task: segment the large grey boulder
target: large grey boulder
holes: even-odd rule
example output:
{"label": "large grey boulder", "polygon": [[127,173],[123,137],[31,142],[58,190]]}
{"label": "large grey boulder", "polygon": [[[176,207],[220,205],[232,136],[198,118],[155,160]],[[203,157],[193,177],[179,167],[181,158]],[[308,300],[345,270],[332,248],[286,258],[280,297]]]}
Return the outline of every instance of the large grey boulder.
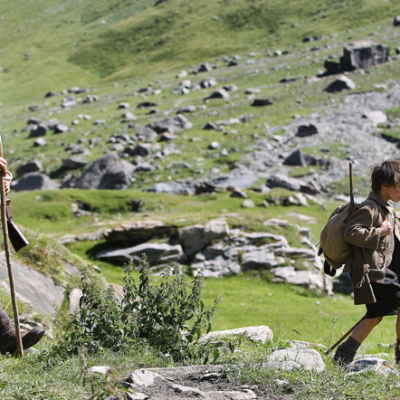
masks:
{"label": "large grey boulder", "polygon": [[121,161],[116,153],[108,153],[99,159],[93,162],[90,166],[80,177],[76,183],[75,188],[82,189],[88,189],[92,190],[99,189],[126,189],[131,182],[131,179],[134,167],[131,163],[125,161]]}
{"label": "large grey boulder", "polygon": [[112,261],[118,263],[125,263],[131,260],[137,263],[139,262],[143,254],[145,254],[150,265],[150,266],[162,264],[167,264],[180,261],[183,255],[182,247],[179,245],[171,245],[164,243],[145,243],[132,247],[122,249],[108,250],[102,251],[95,255],[95,259],[102,259]]}
{"label": "large grey boulder", "polygon": [[35,160],[32,161],[25,164],[24,164],[17,168],[16,172],[17,176],[21,177],[22,176],[28,173],[36,172],[41,170],[42,169],[42,165],[39,161]]}
{"label": "large grey boulder", "polygon": [[274,363],[275,362],[283,362],[292,361],[297,363],[301,365],[305,369],[317,372],[323,372],[325,369],[325,365],[320,354],[316,350],[312,349],[300,349],[287,348],[276,350],[267,357],[268,362]]}
{"label": "large grey boulder", "polygon": [[340,60],[341,66],[344,71],[352,71],[356,69],[361,69],[368,68],[387,62],[389,58],[390,48],[373,42],[369,40],[365,40],[347,44],[344,46],[343,55]]}
{"label": "large grey boulder", "polygon": [[78,155],[76,156],[72,156],[68,158],[62,160],[62,166],[63,168],[72,170],[82,168],[86,166],[88,162],[84,157]]}
{"label": "large grey boulder", "polygon": [[179,114],[173,117],[170,117],[154,122],[148,125],[151,128],[158,133],[162,133],[168,131],[182,131],[188,129],[192,129],[193,125],[184,115]]}
{"label": "large grey boulder", "polygon": [[17,183],[12,186],[12,189],[16,191],[21,191],[44,190],[51,190],[58,189],[59,185],[55,182],[45,175],[39,173],[30,173],[26,174],[20,179],[19,179]]}
{"label": "large grey boulder", "polygon": [[[61,286],[56,286],[51,278],[47,277],[28,266],[23,265],[13,258],[12,262],[17,298],[24,302],[29,302],[32,306],[33,311],[41,313],[54,319],[58,307],[60,307],[64,299],[65,288]],[[0,251],[0,278],[2,285],[7,290],[9,287],[8,279],[9,279],[5,253]]]}
{"label": "large grey boulder", "polygon": [[318,193],[318,191],[313,185],[298,179],[289,177],[283,174],[274,174],[267,180],[266,185],[270,188],[279,187],[293,191],[298,191],[313,195]]}

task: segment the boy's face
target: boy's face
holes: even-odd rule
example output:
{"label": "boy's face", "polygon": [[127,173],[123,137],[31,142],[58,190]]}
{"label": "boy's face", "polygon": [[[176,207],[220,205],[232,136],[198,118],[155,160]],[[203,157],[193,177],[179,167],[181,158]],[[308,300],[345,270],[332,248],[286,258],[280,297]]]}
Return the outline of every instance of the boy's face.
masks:
{"label": "boy's face", "polygon": [[400,200],[400,182],[395,185],[396,186],[391,186],[383,184],[382,186],[382,190],[386,196],[386,201],[391,200],[396,203],[398,203]]}

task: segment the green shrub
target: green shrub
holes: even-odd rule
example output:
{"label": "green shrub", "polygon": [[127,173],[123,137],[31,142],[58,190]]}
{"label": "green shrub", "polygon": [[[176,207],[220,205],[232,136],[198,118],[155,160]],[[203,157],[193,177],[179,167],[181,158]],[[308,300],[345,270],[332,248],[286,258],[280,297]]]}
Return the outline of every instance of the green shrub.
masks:
{"label": "green shrub", "polygon": [[86,272],[82,272],[82,287],[83,295],[80,300],[79,310],[73,315],[69,332],[66,337],[66,348],[68,352],[77,353],[82,346],[90,353],[97,353],[106,349],[119,350],[136,342],[144,341],[161,352],[177,359],[204,357],[208,358],[208,354],[211,350],[215,359],[219,357],[219,350],[213,348],[208,345],[199,345],[199,339],[203,328],[208,333],[211,329],[211,320],[221,299],[218,295],[211,310],[205,310],[201,295],[204,278],[202,273],[198,274],[193,280],[190,294],[188,295],[186,275],[181,273],[181,268],[179,264],[167,269],[162,275],[161,285],[154,285],[150,279],[150,267],[144,255],[140,265],[139,285],[131,275],[134,268],[133,264],[129,263],[124,266],[124,297],[120,305],[115,297],[111,286],[106,290],[96,283],[91,282]]}

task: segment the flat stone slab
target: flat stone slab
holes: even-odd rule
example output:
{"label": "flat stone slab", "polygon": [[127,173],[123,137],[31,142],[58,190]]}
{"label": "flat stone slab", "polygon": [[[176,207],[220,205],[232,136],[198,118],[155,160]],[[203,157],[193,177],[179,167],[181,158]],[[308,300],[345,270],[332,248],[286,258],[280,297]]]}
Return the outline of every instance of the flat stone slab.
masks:
{"label": "flat stone slab", "polygon": [[[63,301],[65,289],[61,286],[58,286],[54,284],[53,280],[36,271],[29,266],[25,266],[14,259],[12,262],[17,298],[22,297],[22,301],[28,300],[32,306],[33,311],[39,312],[45,315],[49,315],[53,318],[56,312],[56,307],[60,307]],[[9,280],[6,260],[4,252],[0,252],[0,280],[6,282],[7,287],[9,287],[8,278]]]}
{"label": "flat stone slab", "polygon": [[[128,399],[150,399],[154,400],[169,399],[169,400],[182,399],[223,400],[250,400],[263,399],[266,397],[258,395],[247,386],[229,382],[224,377],[222,373],[222,366],[187,366],[189,367],[167,368],[153,369],[149,370],[143,369],[136,370],[127,378],[120,383],[124,386],[134,391],[135,395],[131,398],[129,393]],[[140,397],[134,397],[137,393]]]}
{"label": "flat stone slab", "polygon": [[252,341],[259,341],[264,344],[265,344],[267,340],[273,340],[273,332],[271,328],[267,326],[255,326],[251,327],[247,327],[228,330],[219,331],[211,332],[200,337],[200,343],[205,341],[214,339],[219,336],[223,336],[244,334],[247,337]]}

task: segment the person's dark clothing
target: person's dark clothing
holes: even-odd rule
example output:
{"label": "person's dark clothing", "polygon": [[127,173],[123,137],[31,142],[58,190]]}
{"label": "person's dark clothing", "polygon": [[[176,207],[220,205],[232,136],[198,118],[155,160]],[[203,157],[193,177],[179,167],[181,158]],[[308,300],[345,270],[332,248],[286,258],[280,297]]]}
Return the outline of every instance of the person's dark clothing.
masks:
{"label": "person's dark clothing", "polygon": [[372,304],[366,304],[367,309],[366,318],[372,318],[396,315],[398,314],[398,309],[400,306],[400,281],[399,277],[400,273],[400,243],[396,236],[395,239],[395,246],[391,263],[387,268],[385,277],[383,283],[371,282],[371,285],[375,294],[377,302]]}

